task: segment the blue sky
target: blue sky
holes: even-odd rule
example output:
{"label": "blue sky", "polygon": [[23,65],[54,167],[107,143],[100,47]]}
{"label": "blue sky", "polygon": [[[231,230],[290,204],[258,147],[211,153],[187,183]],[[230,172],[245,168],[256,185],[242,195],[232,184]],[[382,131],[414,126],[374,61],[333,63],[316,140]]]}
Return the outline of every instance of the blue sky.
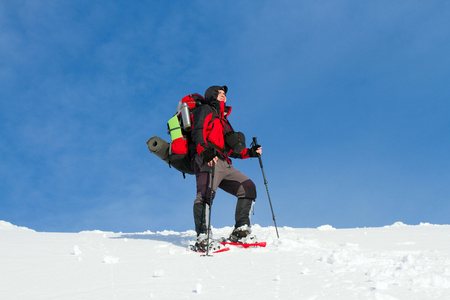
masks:
{"label": "blue sky", "polygon": [[[192,206],[195,195],[195,179],[191,176],[186,178],[149,152],[145,143],[153,135],[169,140],[165,124],[175,111],[177,103],[184,95],[195,92],[202,94],[211,85],[229,86],[228,102],[233,108],[230,120],[234,128],[245,133],[248,141],[255,135],[263,148],[263,162],[278,226],[313,227],[328,224],[338,228],[384,226],[395,222],[448,224],[450,208],[450,144],[448,136],[450,121],[450,4],[446,1],[262,1],[1,1],[0,7],[0,219],[41,231],[73,232],[93,229],[129,232],[166,229],[179,230],[193,229]],[[273,224],[258,159],[248,159],[233,164],[257,183],[258,196],[252,221],[265,227]],[[219,191],[212,212],[212,222],[215,227],[233,226],[235,198]]]}

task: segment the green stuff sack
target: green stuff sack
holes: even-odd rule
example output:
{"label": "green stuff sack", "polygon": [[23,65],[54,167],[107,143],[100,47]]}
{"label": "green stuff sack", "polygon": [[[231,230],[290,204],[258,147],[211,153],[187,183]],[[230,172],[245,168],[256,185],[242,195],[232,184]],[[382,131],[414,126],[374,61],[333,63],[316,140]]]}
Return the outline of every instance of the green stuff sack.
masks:
{"label": "green stuff sack", "polygon": [[182,138],[183,136],[181,128],[178,117],[179,116],[175,115],[168,121],[168,129],[171,136],[172,141],[173,141],[179,138]]}

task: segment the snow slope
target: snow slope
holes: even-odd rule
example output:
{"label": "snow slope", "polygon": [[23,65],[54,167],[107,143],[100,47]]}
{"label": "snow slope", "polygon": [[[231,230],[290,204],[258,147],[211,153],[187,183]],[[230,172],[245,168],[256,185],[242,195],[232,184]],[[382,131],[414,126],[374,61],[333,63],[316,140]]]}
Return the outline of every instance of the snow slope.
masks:
{"label": "snow slope", "polygon": [[[279,228],[280,237],[278,241],[273,227],[254,226],[254,232],[260,239],[268,242],[267,248],[245,249],[234,248],[230,251],[207,258],[186,250],[188,244],[194,240],[194,231],[179,232],[167,231],[160,232],[122,233],[91,231],[76,233],[53,233],[39,232],[0,221],[0,299],[59,299],[292,299],[450,299],[450,226],[425,224],[411,226],[400,223],[380,228],[335,229],[327,225],[315,229]],[[229,235],[231,228],[214,229],[214,237]]]}

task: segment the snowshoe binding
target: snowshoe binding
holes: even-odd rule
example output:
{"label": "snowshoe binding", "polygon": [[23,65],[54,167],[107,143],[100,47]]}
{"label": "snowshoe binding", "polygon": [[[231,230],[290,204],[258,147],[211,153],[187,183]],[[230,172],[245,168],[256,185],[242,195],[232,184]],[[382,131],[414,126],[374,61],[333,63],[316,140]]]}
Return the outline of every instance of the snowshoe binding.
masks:
{"label": "snowshoe binding", "polygon": [[209,247],[208,244],[208,240],[206,239],[199,239],[194,245],[190,245],[190,250],[200,253],[217,253],[224,252],[230,250],[228,247],[212,239],[209,239]]}
{"label": "snowshoe binding", "polygon": [[265,247],[267,242],[258,242],[256,236],[251,233],[251,229],[247,224],[238,228],[235,228],[228,238],[221,238],[220,243],[225,246],[227,245],[238,246],[244,248]]}
{"label": "snowshoe binding", "polygon": [[257,242],[256,236],[251,234],[251,228],[247,225],[245,225],[234,229],[232,233],[230,235],[228,239],[230,242],[239,243],[253,243]]}

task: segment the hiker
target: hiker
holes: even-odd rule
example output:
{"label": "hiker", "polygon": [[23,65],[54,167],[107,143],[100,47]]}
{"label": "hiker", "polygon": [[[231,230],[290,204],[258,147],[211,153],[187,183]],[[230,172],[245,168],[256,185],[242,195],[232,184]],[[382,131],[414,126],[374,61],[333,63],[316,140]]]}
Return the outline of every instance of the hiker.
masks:
{"label": "hiker", "polygon": [[[197,194],[194,203],[193,209],[197,241],[196,246],[201,249],[207,246],[207,231],[209,211],[218,187],[227,192],[237,197],[234,228],[229,238],[232,242],[240,242],[245,241],[246,237],[250,237],[251,229],[250,216],[256,196],[256,187],[252,180],[231,165],[230,157],[245,159],[251,157],[257,157],[263,153],[260,145],[255,145],[250,148],[246,148],[243,134],[239,132],[234,132],[227,118],[232,108],[225,105],[227,100],[226,95],[228,90],[227,86],[211,86],[205,92],[205,97],[202,105],[194,112],[193,117],[192,141],[190,147],[196,151],[191,162],[196,178]],[[213,195],[211,200],[211,169],[214,169]]]}

